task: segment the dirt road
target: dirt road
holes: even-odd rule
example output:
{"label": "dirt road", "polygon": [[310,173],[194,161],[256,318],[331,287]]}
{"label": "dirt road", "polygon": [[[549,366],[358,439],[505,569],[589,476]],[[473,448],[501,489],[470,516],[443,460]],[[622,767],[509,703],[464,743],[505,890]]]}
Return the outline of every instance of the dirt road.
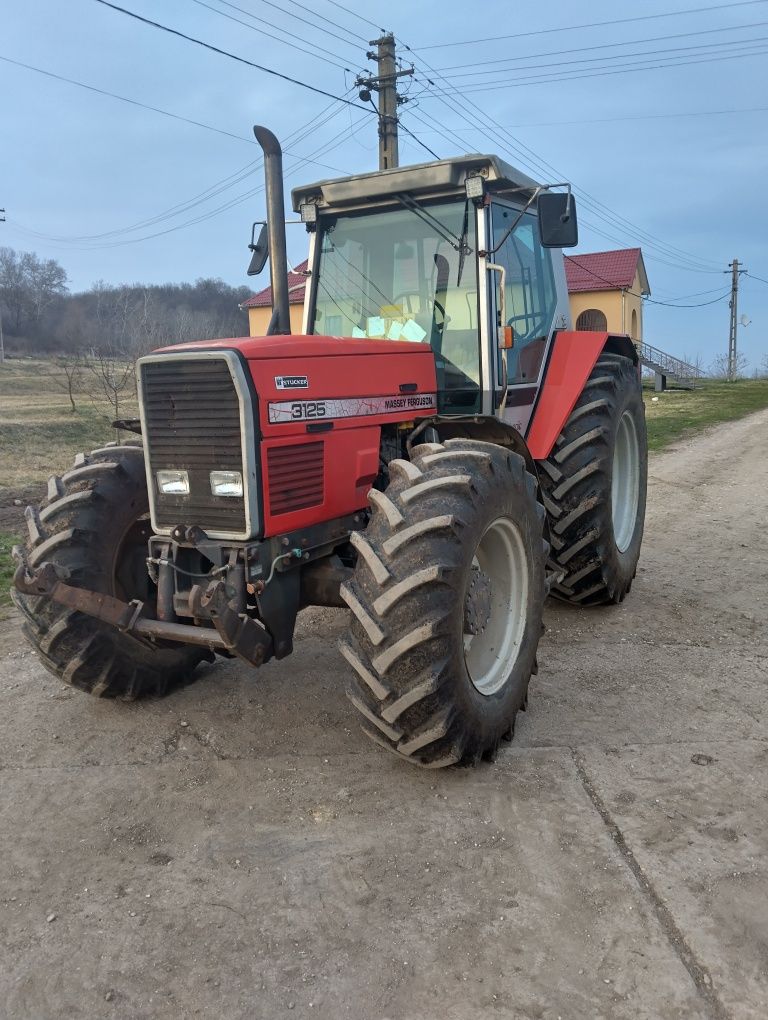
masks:
{"label": "dirt road", "polygon": [[433,774],[406,767],[363,738],[342,690],[347,668],[334,648],[346,615],[318,609],[304,615],[294,657],[254,673],[226,662],[206,669],[197,683],[165,700],[129,706],[93,701],[54,682],[19,641],[16,622],[6,623],[0,665],[0,1015],[5,1018],[352,1018],[358,1020],[466,1020],[477,1018],[765,1017],[768,1013],[768,717],[765,706],[768,683],[768,411],[759,413],[653,458],[646,544],[632,595],[620,608],[583,612],[551,604],[530,705],[514,739],[495,765]]}

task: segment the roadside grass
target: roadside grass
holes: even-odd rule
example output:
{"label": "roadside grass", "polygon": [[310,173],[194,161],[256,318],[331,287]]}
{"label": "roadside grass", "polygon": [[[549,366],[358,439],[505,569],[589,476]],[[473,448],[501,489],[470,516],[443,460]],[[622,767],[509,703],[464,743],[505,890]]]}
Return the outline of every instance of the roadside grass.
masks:
{"label": "roadside grass", "polygon": [[[768,406],[768,379],[743,379],[732,383],[716,380],[702,380],[694,391],[682,390],[670,390],[657,394],[648,388],[644,389],[648,432],[649,450],[654,451],[660,450],[679,439],[687,438],[704,429],[717,424],[737,419]],[[658,401],[653,401],[653,397],[659,397]]]}
{"label": "roadside grass", "polygon": [[[52,361],[16,359],[0,364],[0,489],[13,490],[45,483],[50,475],[67,470],[78,452],[95,448],[120,437],[110,426],[112,418],[111,409],[106,399],[95,394],[95,379],[85,372],[74,393],[76,409],[73,413],[65,388],[63,374]],[[138,414],[135,396],[131,392],[120,406],[120,416],[130,417]]]}

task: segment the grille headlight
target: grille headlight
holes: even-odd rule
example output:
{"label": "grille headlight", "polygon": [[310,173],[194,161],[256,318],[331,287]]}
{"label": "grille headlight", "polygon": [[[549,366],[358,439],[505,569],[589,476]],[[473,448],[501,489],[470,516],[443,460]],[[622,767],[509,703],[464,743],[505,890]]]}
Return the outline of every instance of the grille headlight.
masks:
{"label": "grille headlight", "polygon": [[183,470],[160,470],[155,473],[159,492],[163,494],[188,495],[190,491],[189,479],[188,472]]}
{"label": "grille headlight", "polygon": [[210,474],[210,481],[211,491],[214,496],[231,497],[243,497],[243,482],[241,473],[234,471],[212,471]]}

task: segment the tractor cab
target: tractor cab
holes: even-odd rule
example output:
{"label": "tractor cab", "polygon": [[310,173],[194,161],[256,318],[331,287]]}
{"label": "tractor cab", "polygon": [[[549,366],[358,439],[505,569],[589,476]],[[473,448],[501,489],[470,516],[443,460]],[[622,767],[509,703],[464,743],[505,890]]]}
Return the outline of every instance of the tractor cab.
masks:
{"label": "tractor cab", "polygon": [[303,329],[304,333],[430,344],[435,356],[439,412],[445,415],[499,414],[522,430],[526,428],[554,329],[569,326],[569,313],[562,257],[550,244],[575,243],[575,208],[571,196],[548,191],[495,156],[474,155],[318,183],[293,190],[293,203],[311,235]]}

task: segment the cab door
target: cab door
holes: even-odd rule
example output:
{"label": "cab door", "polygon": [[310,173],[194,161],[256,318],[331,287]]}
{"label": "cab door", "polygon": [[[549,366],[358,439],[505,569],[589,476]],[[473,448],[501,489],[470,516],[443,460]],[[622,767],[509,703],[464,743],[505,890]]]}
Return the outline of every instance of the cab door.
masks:
{"label": "cab door", "polygon": [[[497,412],[503,419],[525,434],[544,370],[555,327],[564,328],[569,322],[560,250],[545,248],[541,245],[536,214],[529,211],[520,216],[520,208],[502,199],[494,199],[491,208],[491,233],[494,263],[504,269],[504,321],[501,325],[512,330],[512,346],[499,351],[499,358],[505,361],[497,375],[502,381],[506,366],[506,386]],[[492,291],[497,305],[498,282]],[[553,263],[553,256],[558,262],[559,275]],[[495,322],[499,314],[496,307],[493,311]]]}

